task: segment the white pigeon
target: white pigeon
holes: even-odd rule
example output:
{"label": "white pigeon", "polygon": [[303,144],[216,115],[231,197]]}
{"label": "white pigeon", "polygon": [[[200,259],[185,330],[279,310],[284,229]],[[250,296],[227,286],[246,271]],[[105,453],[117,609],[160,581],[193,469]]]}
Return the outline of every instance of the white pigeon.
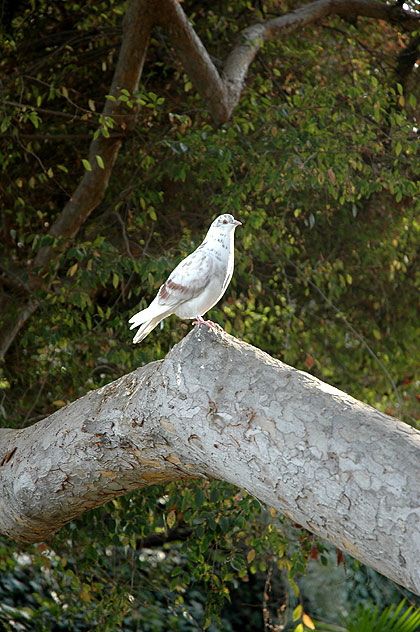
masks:
{"label": "white pigeon", "polygon": [[181,262],[173,271],[167,280],[160,288],[155,298],[147,308],[135,314],[129,321],[131,329],[141,326],[133,338],[133,344],[141,341],[165,318],[174,313],[182,319],[196,319],[196,323],[201,324],[212,325],[210,321],[203,320],[202,316],[218,302],[226,291],[232,277],[234,266],[234,236],[235,228],[242,224],[230,214],[222,214],[213,221],[204,240],[198,248]]}

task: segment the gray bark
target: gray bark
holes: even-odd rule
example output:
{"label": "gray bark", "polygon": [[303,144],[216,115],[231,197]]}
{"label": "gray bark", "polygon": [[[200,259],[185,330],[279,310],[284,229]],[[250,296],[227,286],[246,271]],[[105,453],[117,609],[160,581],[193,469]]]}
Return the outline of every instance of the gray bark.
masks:
{"label": "gray bark", "polygon": [[351,555],[420,595],[420,432],[364,404],[313,377],[277,361],[261,351],[226,334],[197,327],[161,361],[154,362],[78,400],[31,427],[19,430],[0,430],[0,530],[16,541],[41,541],[77,515],[128,491],[171,480],[195,477],[224,480],[233,483]]}

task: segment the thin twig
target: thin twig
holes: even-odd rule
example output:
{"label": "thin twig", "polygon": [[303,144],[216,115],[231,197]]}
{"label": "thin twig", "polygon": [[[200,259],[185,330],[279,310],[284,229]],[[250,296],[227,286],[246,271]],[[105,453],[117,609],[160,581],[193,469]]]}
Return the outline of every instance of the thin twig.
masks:
{"label": "thin twig", "polygon": [[125,223],[121,217],[118,211],[115,211],[115,215],[121,225],[122,229],[122,234],[126,248],[130,258],[135,261],[135,258],[131,250],[128,238],[126,231]]}
{"label": "thin twig", "polygon": [[37,405],[46,383],[47,378],[46,374],[41,381],[40,387],[37,394],[35,399],[32,405],[28,411],[25,417],[23,424],[26,425],[27,422],[31,414]]}

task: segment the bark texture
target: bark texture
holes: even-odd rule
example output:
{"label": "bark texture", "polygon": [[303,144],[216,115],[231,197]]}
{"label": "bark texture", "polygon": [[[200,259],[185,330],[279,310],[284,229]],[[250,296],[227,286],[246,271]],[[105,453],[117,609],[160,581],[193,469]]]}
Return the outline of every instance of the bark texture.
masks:
{"label": "bark texture", "polygon": [[231,482],[395,581],[420,594],[420,433],[402,422],[381,413],[309,375],[285,365],[253,347],[226,334],[197,327],[163,359],[146,366],[82,398],[31,427],[20,430],[0,430],[0,530],[14,539],[29,542],[45,539],[76,515],[129,491],[157,483],[191,477],[206,477]]}

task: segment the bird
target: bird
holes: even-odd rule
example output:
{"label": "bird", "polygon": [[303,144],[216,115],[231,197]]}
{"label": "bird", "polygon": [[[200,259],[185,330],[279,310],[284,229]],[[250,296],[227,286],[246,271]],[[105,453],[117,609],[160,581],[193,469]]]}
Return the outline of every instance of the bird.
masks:
{"label": "bird", "polygon": [[139,343],[164,319],[173,314],[183,319],[195,319],[194,324],[202,324],[212,327],[214,323],[203,319],[203,315],[211,309],[221,298],[225,292],[231,280],[234,267],[234,235],[236,227],[243,224],[230,214],[221,214],[213,221],[203,241],[197,249],[180,262],[160,288],[156,296],[149,306],[131,317],[129,321],[131,325],[130,329],[139,328],[133,339],[133,343]]}

